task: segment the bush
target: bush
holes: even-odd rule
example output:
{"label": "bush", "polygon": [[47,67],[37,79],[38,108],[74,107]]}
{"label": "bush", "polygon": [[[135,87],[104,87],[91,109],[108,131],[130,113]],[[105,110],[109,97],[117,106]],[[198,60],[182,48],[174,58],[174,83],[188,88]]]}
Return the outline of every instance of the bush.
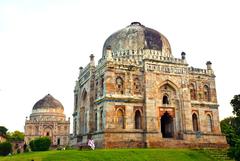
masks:
{"label": "bush", "polygon": [[69,150],[74,149],[68,145],[65,147],[65,150]]}
{"label": "bush", "polygon": [[1,156],[5,156],[12,152],[12,147],[11,143],[7,142],[2,142],[4,143],[0,143],[0,154]]}
{"label": "bush", "polygon": [[29,148],[27,147],[24,151],[25,153],[29,152]]}
{"label": "bush", "polygon": [[21,153],[21,149],[17,149],[17,152],[18,154]]}
{"label": "bush", "polygon": [[46,137],[39,137],[41,138],[37,138],[31,141],[30,142],[29,144],[32,151],[48,151],[51,144],[51,142],[50,138]]}
{"label": "bush", "polygon": [[56,151],[57,150],[62,150],[62,148],[61,147],[57,147]]}
{"label": "bush", "polygon": [[235,146],[234,147],[230,147],[229,152],[228,150],[228,154],[232,159],[233,157],[236,161],[240,161],[240,138],[238,141],[237,139]]}

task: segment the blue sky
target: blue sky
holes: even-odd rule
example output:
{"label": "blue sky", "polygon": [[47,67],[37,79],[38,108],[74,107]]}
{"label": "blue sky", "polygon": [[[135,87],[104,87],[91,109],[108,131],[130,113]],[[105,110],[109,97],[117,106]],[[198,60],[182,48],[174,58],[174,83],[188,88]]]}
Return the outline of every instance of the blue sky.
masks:
{"label": "blue sky", "polygon": [[101,56],[102,47],[107,37],[114,32],[125,27],[134,21],[138,21],[146,26],[157,30],[167,37],[172,48],[173,55],[178,58],[183,50],[186,54],[188,65],[201,68],[206,68],[205,62],[209,60],[214,64],[212,66],[215,72],[220,115],[221,119],[230,115],[232,110],[229,103],[233,95],[240,93],[239,61],[240,47],[239,49],[240,25],[238,21],[240,13],[237,0],[215,0],[209,1],[205,0],[199,1],[181,0],[183,1],[171,0],[166,1],[156,0],[141,1],[133,0],[110,1],[105,0],[99,1],[95,0],[78,0],[73,1],[45,0],[38,1],[26,0],[0,0],[0,112],[0,125],[4,125],[12,131],[17,129],[23,131],[25,117],[30,115],[33,105],[40,99],[49,93],[62,102],[64,106],[67,117],[71,117],[73,109],[73,94],[74,84],[78,76],[78,67],[84,66],[88,63],[90,54],[94,54],[97,61]]}

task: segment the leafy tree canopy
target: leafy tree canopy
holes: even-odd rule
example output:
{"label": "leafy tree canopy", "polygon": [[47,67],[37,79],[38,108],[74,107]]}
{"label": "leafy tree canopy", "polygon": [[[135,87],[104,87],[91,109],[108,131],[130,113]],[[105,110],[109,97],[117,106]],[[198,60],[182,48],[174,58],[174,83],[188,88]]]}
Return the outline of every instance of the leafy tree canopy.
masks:
{"label": "leafy tree canopy", "polygon": [[6,127],[2,126],[0,126],[0,135],[5,136],[8,130]]}
{"label": "leafy tree canopy", "polygon": [[240,93],[239,95],[235,95],[233,99],[232,99],[230,103],[233,107],[233,114],[234,114],[238,117],[240,117]]}
{"label": "leafy tree canopy", "polygon": [[16,130],[17,131],[12,132],[8,132],[7,134],[7,138],[10,142],[19,141],[23,141],[24,139],[24,133],[21,132]]}
{"label": "leafy tree canopy", "polygon": [[233,109],[233,114],[237,117],[230,117],[223,120],[220,122],[222,132],[226,135],[227,141],[229,143],[230,147],[228,154],[231,158],[233,158],[238,161],[240,161],[240,94],[234,96],[230,103],[232,105]]}
{"label": "leafy tree canopy", "polygon": [[224,133],[226,135],[227,141],[230,146],[235,146],[236,142],[240,139],[240,118],[236,117],[230,117],[226,118],[220,122],[221,129],[222,133]]}

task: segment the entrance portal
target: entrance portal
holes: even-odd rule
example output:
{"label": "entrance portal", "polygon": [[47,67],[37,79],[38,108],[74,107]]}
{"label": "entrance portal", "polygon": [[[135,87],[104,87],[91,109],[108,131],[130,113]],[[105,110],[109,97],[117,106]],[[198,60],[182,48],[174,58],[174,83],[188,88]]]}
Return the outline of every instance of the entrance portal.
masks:
{"label": "entrance portal", "polygon": [[172,138],[173,136],[173,132],[174,134],[173,129],[173,120],[172,116],[170,116],[168,112],[165,112],[163,116],[161,118],[161,127],[162,137],[165,138]]}
{"label": "entrance portal", "polygon": [[58,138],[57,141],[57,145],[60,145],[60,138]]}

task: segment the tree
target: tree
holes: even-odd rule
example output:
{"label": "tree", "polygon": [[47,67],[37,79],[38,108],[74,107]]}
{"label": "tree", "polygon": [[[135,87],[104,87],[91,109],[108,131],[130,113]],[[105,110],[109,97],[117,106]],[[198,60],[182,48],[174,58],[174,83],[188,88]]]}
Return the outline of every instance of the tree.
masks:
{"label": "tree", "polygon": [[235,95],[233,99],[232,99],[230,103],[233,107],[233,114],[234,114],[238,117],[240,117],[240,93],[239,95]]}
{"label": "tree", "polygon": [[230,117],[226,118],[220,122],[221,129],[222,133],[226,135],[227,142],[230,146],[234,146],[235,145],[235,141],[234,141],[236,136],[235,133],[235,131],[232,125],[231,126],[232,121],[233,123],[234,117]]}
{"label": "tree", "polygon": [[226,135],[226,138],[228,143],[231,147],[235,146],[236,143],[239,138],[240,140],[240,118],[236,117],[229,117],[227,118],[226,118],[220,122],[221,129],[222,133]]}
{"label": "tree", "polygon": [[24,141],[24,133],[21,132],[16,130],[17,131],[7,133],[7,137],[8,141],[13,142],[20,141]]}
{"label": "tree", "polygon": [[6,136],[6,134],[8,130],[8,129],[3,126],[0,126],[0,135],[2,136]]}
{"label": "tree", "polygon": [[233,109],[233,114],[237,117],[230,117],[223,120],[220,122],[222,132],[226,135],[227,140],[228,144],[229,142],[230,148],[228,152],[228,155],[238,161],[240,161],[240,95],[235,95],[231,101],[230,104],[232,105]]}
{"label": "tree", "polygon": [[228,154],[232,159],[233,157],[236,161],[240,161],[240,140],[239,138],[236,142],[235,146],[234,147],[230,147]]}

